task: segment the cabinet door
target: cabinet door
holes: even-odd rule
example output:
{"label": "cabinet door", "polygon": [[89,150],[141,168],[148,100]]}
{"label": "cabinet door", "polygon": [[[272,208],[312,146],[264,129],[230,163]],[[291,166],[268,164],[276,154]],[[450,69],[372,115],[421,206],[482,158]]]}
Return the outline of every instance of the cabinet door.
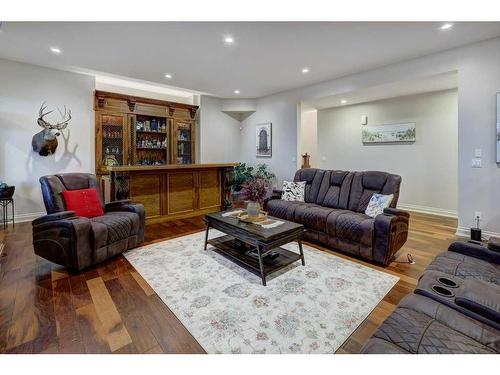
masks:
{"label": "cabinet door", "polygon": [[123,165],[128,163],[128,152],[127,148],[128,142],[127,136],[128,132],[128,125],[126,115],[106,112],[96,112],[96,171],[99,173],[108,173],[106,167],[116,165]]}
{"label": "cabinet door", "polygon": [[190,121],[185,121],[174,119],[173,136],[173,157],[172,163],[177,164],[190,164],[195,163],[195,157],[194,153],[195,145],[195,129],[194,122]]}
{"label": "cabinet door", "polygon": [[179,214],[193,212],[197,207],[197,172],[172,172],[168,174],[168,214]]}
{"label": "cabinet door", "polygon": [[199,174],[199,209],[205,209],[219,207],[221,206],[221,193],[220,174],[218,169],[210,169],[212,170],[200,171]]}

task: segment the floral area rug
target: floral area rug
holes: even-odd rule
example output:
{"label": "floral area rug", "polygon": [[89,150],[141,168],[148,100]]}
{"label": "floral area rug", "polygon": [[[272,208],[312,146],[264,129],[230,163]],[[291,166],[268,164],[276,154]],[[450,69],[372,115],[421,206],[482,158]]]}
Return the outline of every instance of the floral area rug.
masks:
{"label": "floral area rug", "polygon": [[[266,288],[261,285],[261,279],[223,256],[216,253],[210,245],[207,251],[203,250],[205,233],[201,232],[128,251],[125,256],[208,353],[334,353],[348,338],[397,282],[397,277],[341,258],[304,245],[305,267],[299,261],[276,273],[268,276]],[[292,251],[298,251],[297,242],[283,246]],[[212,229],[209,237],[217,237],[224,234]]]}

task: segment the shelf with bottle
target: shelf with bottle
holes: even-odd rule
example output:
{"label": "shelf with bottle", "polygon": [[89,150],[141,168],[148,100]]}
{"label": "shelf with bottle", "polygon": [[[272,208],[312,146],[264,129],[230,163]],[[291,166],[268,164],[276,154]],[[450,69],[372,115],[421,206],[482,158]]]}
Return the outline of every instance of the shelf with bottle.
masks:
{"label": "shelf with bottle", "polygon": [[109,145],[104,147],[104,154],[107,155],[121,155],[122,153],[121,147],[119,146],[109,146]]}
{"label": "shelf with bottle", "polygon": [[166,137],[162,139],[153,136],[153,137],[146,135],[138,135],[137,138],[136,143],[136,147],[138,150],[141,149],[157,149],[166,150],[168,141]]}
{"label": "shelf with bottle", "polygon": [[146,133],[156,133],[167,134],[167,122],[166,118],[159,118],[148,116],[138,116],[136,122],[136,129],[135,129],[137,133],[141,132]]}
{"label": "shelf with bottle", "polygon": [[159,156],[147,156],[149,157],[140,158],[137,162],[138,165],[162,165],[166,164],[166,160],[163,158]]}
{"label": "shelf with bottle", "polygon": [[122,133],[121,129],[119,130],[114,130],[104,129],[103,132],[103,138],[113,139],[116,138],[122,138]]}

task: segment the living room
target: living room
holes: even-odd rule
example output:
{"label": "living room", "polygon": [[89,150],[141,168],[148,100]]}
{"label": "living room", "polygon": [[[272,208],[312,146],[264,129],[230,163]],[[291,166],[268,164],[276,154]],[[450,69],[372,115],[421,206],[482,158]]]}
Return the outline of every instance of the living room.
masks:
{"label": "living room", "polygon": [[[77,20],[60,10],[55,23],[39,3],[26,16],[15,5],[0,23],[0,199],[3,214],[0,232],[0,352],[12,368],[41,361],[86,363],[85,357],[112,365],[124,358],[120,372],[146,365],[151,372],[166,365],[183,372],[188,362],[230,371],[240,357],[251,368],[264,358],[272,369],[306,370],[312,366],[319,371],[331,363],[340,370],[375,366],[388,373],[383,354],[405,354],[394,361],[415,361],[415,371],[458,362],[463,372],[494,361],[497,356],[462,356],[458,354],[497,354],[500,350],[500,204],[497,195],[500,178],[500,22],[463,9],[463,14],[444,16],[442,8],[411,18],[395,9],[390,23],[384,15],[349,18],[352,4],[329,21],[311,11],[280,17],[278,5],[257,4],[248,19],[229,10],[223,23],[218,13],[205,13],[207,5],[196,2],[196,17],[185,15],[189,7],[177,4],[171,18],[152,19],[127,9],[114,14],[107,4],[98,20],[90,13]],[[311,357],[292,354],[336,354],[311,365]],[[263,18],[256,15],[262,5],[271,14]],[[249,356],[213,356],[209,354],[253,354]],[[457,354],[453,356],[421,356],[409,354]],[[52,356],[17,356],[13,354],[48,354]],[[118,357],[95,354],[127,354]]]}

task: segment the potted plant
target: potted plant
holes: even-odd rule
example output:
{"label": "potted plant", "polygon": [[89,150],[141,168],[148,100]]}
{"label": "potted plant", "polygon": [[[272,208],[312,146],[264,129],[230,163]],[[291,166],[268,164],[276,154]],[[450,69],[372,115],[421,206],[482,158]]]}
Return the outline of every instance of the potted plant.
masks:
{"label": "potted plant", "polygon": [[233,189],[236,193],[237,192],[241,191],[243,184],[249,179],[253,176],[253,169],[255,168],[246,165],[246,163],[240,163],[240,164],[234,167],[233,172],[232,181]]}
{"label": "potted plant", "polygon": [[266,181],[263,177],[259,176],[254,176],[245,182],[242,187],[242,192],[245,200],[248,201],[247,206],[247,213],[250,217],[254,217],[259,216],[261,205],[266,195],[268,189],[268,185]]}
{"label": "potted plant", "polygon": [[12,198],[13,195],[15,190],[15,186],[8,186],[5,182],[1,181],[0,182],[0,199],[8,199]]}

